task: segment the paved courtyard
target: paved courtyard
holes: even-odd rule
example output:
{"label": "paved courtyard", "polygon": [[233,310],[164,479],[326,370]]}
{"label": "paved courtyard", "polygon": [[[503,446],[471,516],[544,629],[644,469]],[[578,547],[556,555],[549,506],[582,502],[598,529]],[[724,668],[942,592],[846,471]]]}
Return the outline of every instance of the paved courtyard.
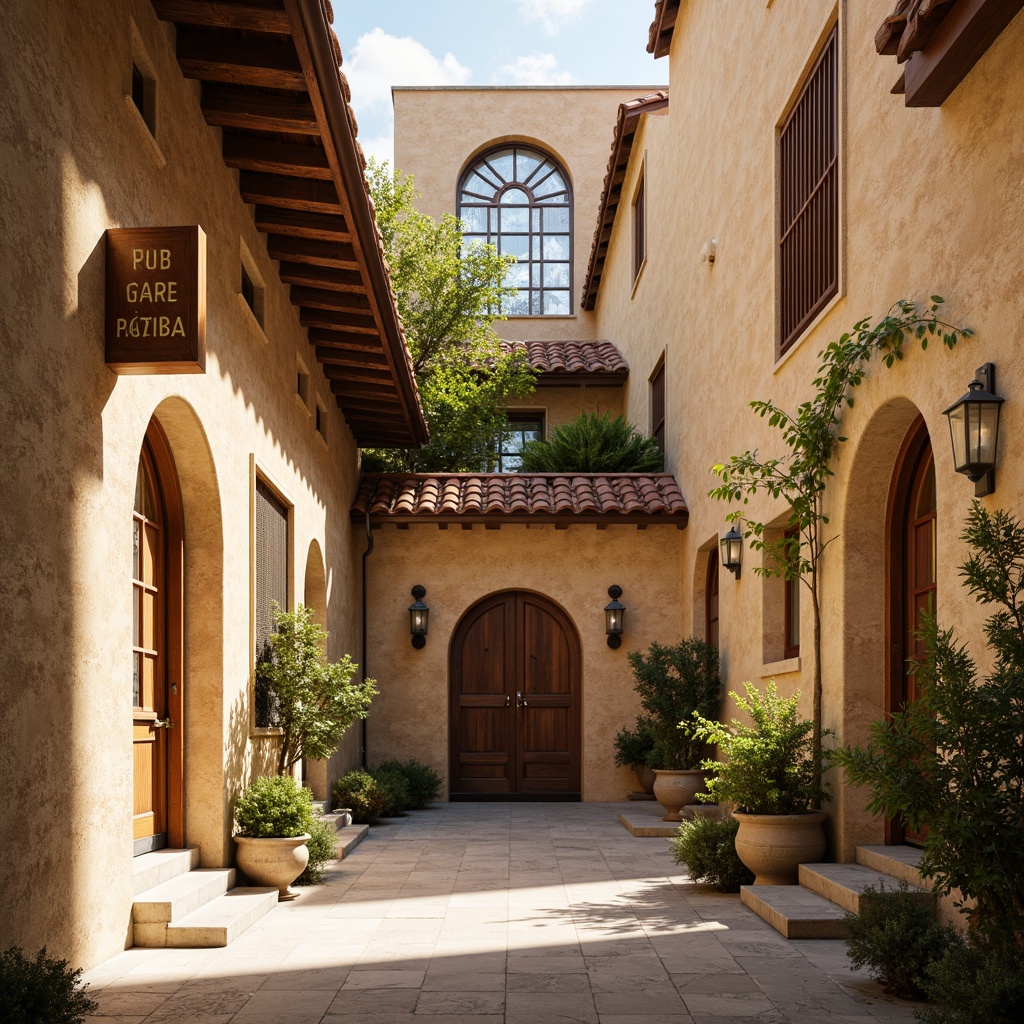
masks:
{"label": "paved courtyard", "polygon": [[786,941],[732,897],[692,883],[670,856],[666,838],[635,838],[618,824],[619,804],[473,804],[439,805],[372,829],[367,839],[327,875],[326,885],[302,890],[299,900],[279,906],[227,948],[204,950],[127,950],[85,975],[101,1007],[99,1021],[213,1024],[388,1024],[420,1020],[434,1024],[557,1024],[561,1022],[719,1024],[747,1021],[763,1024],[841,1022],[911,1024],[913,1006],[886,997],[865,974],[851,973],[841,941]]}

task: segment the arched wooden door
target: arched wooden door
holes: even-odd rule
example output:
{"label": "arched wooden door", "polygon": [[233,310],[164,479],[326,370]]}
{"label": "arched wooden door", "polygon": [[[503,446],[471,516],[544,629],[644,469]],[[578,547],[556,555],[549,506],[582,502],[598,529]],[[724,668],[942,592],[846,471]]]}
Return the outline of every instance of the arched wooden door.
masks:
{"label": "arched wooden door", "polygon": [[[917,678],[909,669],[911,661],[924,657],[924,647],[916,635],[921,626],[923,613],[936,611],[937,585],[936,520],[936,486],[933,453],[925,423],[919,417],[908,433],[896,465],[889,505],[889,577],[888,600],[890,654],[887,684],[887,712],[895,712],[919,697]],[[891,843],[923,844],[926,833],[913,831],[897,820],[887,824],[887,839]]]}
{"label": "arched wooden door", "polygon": [[133,620],[132,657],[133,782],[133,841],[136,856],[169,845],[180,847],[184,844],[183,795],[183,736],[181,652],[182,620],[182,518],[180,494],[171,451],[160,427],[153,421],[146,435],[138,466],[133,515],[133,571],[132,586]]}
{"label": "arched wooden door", "polygon": [[450,794],[452,799],[580,799],[581,773],[580,647],[576,631],[564,612],[542,596],[522,591],[508,591],[485,598],[466,613],[453,636],[450,663]]}

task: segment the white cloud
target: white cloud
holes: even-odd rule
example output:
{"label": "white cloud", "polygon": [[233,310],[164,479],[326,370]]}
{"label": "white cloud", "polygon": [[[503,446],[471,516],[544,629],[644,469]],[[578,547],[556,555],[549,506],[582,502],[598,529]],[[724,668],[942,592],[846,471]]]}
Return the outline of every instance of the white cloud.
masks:
{"label": "white cloud", "polygon": [[554,54],[548,53],[536,52],[529,55],[523,55],[499,68],[496,77],[499,82],[520,85],[572,85],[573,77],[570,71],[557,71],[557,59]]}
{"label": "white cloud", "polygon": [[378,162],[387,162],[394,169],[394,141],[393,132],[369,137],[359,136],[358,140],[367,159],[374,156]]}
{"label": "white cloud", "polygon": [[553,36],[558,34],[564,26],[578,19],[591,0],[515,0],[522,18],[528,23],[539,22],[547,35]]}
{"label": "white cloud", "polygon": [[391,36],[378,27],[359,38],[346,59],[343,68],[351,88],[353,105],[357,112],[379,108],[391,110],[391,86],[396,85],[464,85],[472,75],[471,69],[460,64],[453,54],[449,52],[439,58],[414,38]]}

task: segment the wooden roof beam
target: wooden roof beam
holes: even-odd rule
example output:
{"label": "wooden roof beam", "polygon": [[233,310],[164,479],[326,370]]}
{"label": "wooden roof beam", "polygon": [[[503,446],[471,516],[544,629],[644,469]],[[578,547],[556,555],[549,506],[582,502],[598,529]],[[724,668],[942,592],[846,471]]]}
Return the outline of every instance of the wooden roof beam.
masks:
{"label": "wooden roof beam", "polygon": [[307,178],[296,178],[273,174],[266,174],[244,171],[240,174],[239,183],[240,191],[246,202],[274,206],[292,210],[332,215],[341,213],[342,209],[333,181],[323,181]]}
{"label": "wooden roof beam", "polygon": [[262,137],[225,134],[223,138],[223,157],[228,166],[241,170],[259,172],[266,174],[316,179],[326,181],[331,181],[331,171],[321,146],[285,143]]}
{"label": "wooden roof beam", "polygon": [[266,205],[257,205],[255,212],[255,220],[258,230],[266,232],[274,232],[282,235],[295,236],[330,242],[351,243],[351,236],[345,218],[337,215],[318,214]]}
{"label": "wooden roof beam", "polygon": [[206,0],[151,0],[159,19],[182,24],[263,32],[287,35],[290,30],[287,14],[282,8],[250,3],[211,3]]}
{"label": "wooden roof beam", "polygon": [[312,105],[304,93],[288,95],[260,91],[242,87],[204,82],[202,88],[201,105],[206,121],[213,126],[319,136],[320,130]]}
{"label": "wooden roof beam", "polygon": [[352,271],[358,271],[359,267],[352,246],[346,243],[323,242],[315,239],[294,237],[272,234],[267,239],[268,253],[272,259]]}
{"label": "wooden roof beam", "polygon": [[313,289],[300,286],[291,286],[291,300],[294,305],[306,308],[330,310],[359,314],[372,315],[369,306],[369,302],[365,295],[360,294]]}
{"label": "wooden roof beam", "polygon": [[205,32],[178,31],[177,38],[177,53],[179,65],[185,76],[201,80],[278,89],[303,90],[306,84],[293,44],[232,37]]}
{"label": "wooden roof beam", "polygon": [[[355,272],[300,263],[282,262],[280,269],[281,280],[287,283],[336,292],[366,292],[361,275]],[[365,308],[369,309],[368,300]]]}
{"label": "wooden roof beam", "polygon": [[306,307],[301,307],[299,313],[300,323],[308,327],[320,327],[324,328],[339,327],[355,333],[362,333],[376,336],[378,333],[372,316],[332,311]]}

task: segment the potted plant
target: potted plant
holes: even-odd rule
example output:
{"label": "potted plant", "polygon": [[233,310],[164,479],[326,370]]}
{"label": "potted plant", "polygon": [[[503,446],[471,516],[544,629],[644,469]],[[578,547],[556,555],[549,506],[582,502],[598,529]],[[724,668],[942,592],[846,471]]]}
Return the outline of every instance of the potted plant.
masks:
{"label": "potted plant", "polygon": [[309,852],[306,846],[314,820],[311,791],[300,787],[291,776],[264,776],[253,781],[236,803],[235,812],[237,855],[237,865],[254,884],[277,887],[280,901],[293,899],[298,895],[288,887],[305,869],[309,859]]}
{"label": "potted plant", "polygon": [[820,780],[830,756],[824,749],[815,757],[814,723],[798,715],[799,691],[792,698],[779,697],[774,681],[768,682],[763,693],[750,683],[745,683],[746,698],[730,693],[739,708],[750,716],[751,726],[733,719],[730,726],[696,715],[695,736],[717,747],[724,761],[706,760],[703,765],[715,775],[707,781],[707,793],[698,799],[731,803],[740,826],[736,839],[736,851],[743,863],[755,873],[755,885],[796,884],[799,864],[819,860],[825,851],[824,812],[816,809],[827,796]]}
{"label": "potted plant", "polygon": [[614,742],[615,748],[614,763],[619,767],[632,768],[643,793],[652,794],[655,778],[654,771],[647,762],[655,744],[651,718],[641,715],[636,718],[636,724],[634,729],[623,728],[616,734]]}
{"label": "potted plant", "polygon": [[681,808],[695,802],[696,794],[702,791],[706,774],[701,765],[707,754],[707,744],[693,733],[694,716],[710,718],[718,715],[721,707],[721,688],[717,647],[699,638],[688,637],[671,646],[652,642],[647,652],[631,651],[628,657],[635,679],[634,687],[650,720],[654,743],[647,762],[655,771],[654,794],[666,812],[663,821],[682,821]]}

